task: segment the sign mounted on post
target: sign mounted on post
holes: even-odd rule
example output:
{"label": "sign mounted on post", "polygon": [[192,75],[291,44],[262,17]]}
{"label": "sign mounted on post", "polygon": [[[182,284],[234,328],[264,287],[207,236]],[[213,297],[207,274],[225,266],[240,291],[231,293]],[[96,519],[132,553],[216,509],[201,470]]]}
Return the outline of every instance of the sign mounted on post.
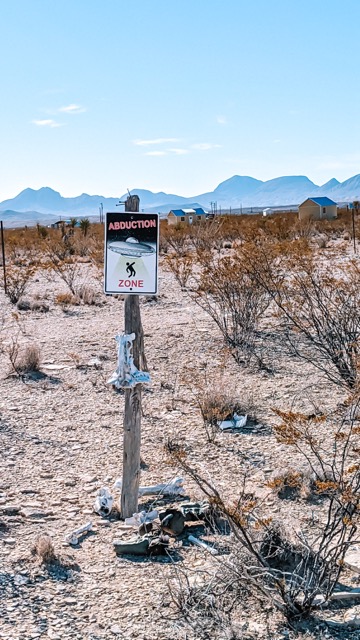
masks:
{"label": "sign mounted on post", "polygon": [[133,213],[129,212],[121,213],[106,213],[105,232],[105,281],[104,292],[110,294],[124,294],[141,295],[156,294],[158,286],[158,277],[159,215],[152,213]]}

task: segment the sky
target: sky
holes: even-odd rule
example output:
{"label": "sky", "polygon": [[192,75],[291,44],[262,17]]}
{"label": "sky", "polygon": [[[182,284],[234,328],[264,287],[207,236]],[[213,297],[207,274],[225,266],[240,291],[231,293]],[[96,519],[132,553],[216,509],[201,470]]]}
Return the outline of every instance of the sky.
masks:
{"label": "sky", "polygon": [[0,200],[13,197],[26,188],[50,187],[69,197],[85,193],[118,197],[129,189],[142,188],[190,197],[212,190],[222,181],[234,175],[247,175],[263,180],[285,175],[306,175],[318,185],[335,176],[340,182],[360,172],[359,0],[101,0],[0,0]]}

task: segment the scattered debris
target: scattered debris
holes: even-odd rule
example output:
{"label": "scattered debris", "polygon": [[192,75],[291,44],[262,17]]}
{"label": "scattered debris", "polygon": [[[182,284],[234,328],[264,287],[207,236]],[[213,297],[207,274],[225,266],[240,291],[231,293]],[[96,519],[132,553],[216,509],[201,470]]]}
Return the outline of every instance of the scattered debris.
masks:
{"label": "scattered debris", "polygon": [[357,600],[360,599],[360,588],[356,588],[349,591],[336,592],[338,591],[333,592],[329,599],[331,601],[341,601],[355,599]]}
{"label": "scattered debris", "polygon": [[118,344],[118,365],[116,370],[107,383],[113,385],[116,389],[133,387],[140,383],[145,384],[151,382],[150,375],[148,372],[139,371],[134,365],[132,353],[132,343],[135,338],[135,333],[117,335],[115,338]]}
{"label": "scattered debris", "polygon": [[[176,477],[166,483],[162,483],[160,484],[142,487],[139,487],[139,496],[144,496],[161,495],[165,496],[180,495],[184,495],[185,493],[183,486],[184,481],[182,477]],[[122,485],[122,481],[119,477],[114,483],[113,488],[120,489],[121,492]]]}
{"label": "scattered debris", "polygon": [[221,421],[218,422],[218,426],[222,431],[234,429],[239,429],[245,427],[247,422],[248,416],[249,415],[246,415],[242,416],[235,413],[234,413],[232,417],[232,418]]}
{"label": "scattered debris", "polygon": [[114,499],[110,493],[109,489],[106,487],[102,487],[98,492],[95,500],[94,507],[94,511],[100,515],[105,517],[110,515],[113,507]]}
{"label": "scattered debris", "polygon": [[125,518],[125,525],[136,526],[138,527],[144,524],[150,523],[157,518],[158,518],[159,514],[158,510],[154,510],[150,512],[143,511],[136,513],[130,518]]}
{"label": "scattered debris", "polygon": [[88,522],[88,523],[82,526],[70,533],[65,536],[65,542],[73,546],[75,546],[79,543],[79,539],[85,534],[91,531],[92,531],[92,522]]}
{"label": "scattered debris", "polygon": [[185,521],[186,519],[184,515],[179,509],[175,508],[169,508],[159,514],[160,521],[161,525],[161,529],[167,533],[173,536],[177,536],[182,534],[184,530],[185,526]]}
{"label": "scattered debris", "polygon": [[218,551],[213,547],[202,541],[192,535],[189,535],[188,538],[189,542],[190,542],[195,545],[202,548],[207,551],[213,555],[217,555]]}
{"label": "scattered debris", "polygon": [[146,536],[133,538],[127,541],[114,541],[113,544],[117,555],[133,555],[142,556],[163,555],[165,552],[169,544],[169,537],[161,534],[161,535],[155,538],[148,537]]}

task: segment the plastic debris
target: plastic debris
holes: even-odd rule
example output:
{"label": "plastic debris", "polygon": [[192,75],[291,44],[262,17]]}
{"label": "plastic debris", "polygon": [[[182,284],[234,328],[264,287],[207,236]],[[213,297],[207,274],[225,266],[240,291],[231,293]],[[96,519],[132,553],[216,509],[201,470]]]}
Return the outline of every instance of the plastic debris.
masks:
{"label": "plastic debris", "polygon": [[[185,493],[183,486],[184,481],[182,477],[176,477],[166,483],[162,483],[160,484],[142,487],[139,487],[139,496],[158,495],[170,496],[173,495],[184,495]],[[122,486],[122,481],[120,477],[114,482],[113,488],[121,490]]]}
{"label": "plastic debris", "polygon": [[159,514],[157,510],[154,510],[150,512],[143,511],[133,514],[133,516],[129,518],[125,518],[125,525],[137,526],[138,527],[143,524],[149,523],[158,518]]}
{"label": "plastic debris", "polygon": [[109,516],[112,510],[114,499],[110,493],[108,487],[102,487],[98,492],[95,500],[94,507],[95,512],[102,516]]}
{"label": "plastic debris", "polygon": [[188,540],[193,544],[207,551],[213,555],[217,555],[218,553],[217,549],[200,540],[192,535],[188,535]]}
{"label": "plastic debris", "polygon": [[73,546],[75,546],[79,543],[79,539],[85,534],[91,531],[92,529],[92,522],[88,522],[88,523],[70,533],[65,536],[65,542]]}
{"label": "plastic debris", "polygon": [[118,365],[116,370],[107,383],[114,386],[118,389],[123,388],[131,388],[141,383],[145,384],[151,382],[150,375],[148,372],[139,371],[134,365],[132,353],[132,343],[135,338],[135,333],[127,334],[124,333],[115,337],[118,344]]}
{"label": "plastic debris", "polygon": [[127,541],[119,541],[117,540],[113,542],[114,548],[117,555],[134,555],[138,556],[155,555],[160,555],[164,554],[169,544],[169,540],[168,536],[161,535],[154,538],[148,537],[146,536],[133,538]]}
{"label": "plastic debris", "polygon": [[234,413],[232,418],[230,419],[225,420],[218,423],[219,428],[223,431],[230,429],[238,429],[242,428],[246,426],[248,416],[246,415],[242,416],[235,413]]}
{"label": "plastic debris", "polygon": [[186,519],[184,515],[179,509],[173,508],[169,508],[159,514],[160,522],[161,529],[167,533],[173,536],[177,536],[182,534],[184,530],[185,526],[185,521]]}

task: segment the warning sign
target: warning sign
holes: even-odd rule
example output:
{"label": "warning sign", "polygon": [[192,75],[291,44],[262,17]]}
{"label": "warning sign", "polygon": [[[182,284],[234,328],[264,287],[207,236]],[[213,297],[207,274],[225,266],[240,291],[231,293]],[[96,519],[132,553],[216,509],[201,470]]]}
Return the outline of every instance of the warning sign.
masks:
{"label": "warning sign", "polygon": [[159,215],[152,213],[116,213],[106,213],[105,232],[105,281],[104,292],[110,294],[126,293],[131,294],[157,294],[158,278],[158,253]]}

